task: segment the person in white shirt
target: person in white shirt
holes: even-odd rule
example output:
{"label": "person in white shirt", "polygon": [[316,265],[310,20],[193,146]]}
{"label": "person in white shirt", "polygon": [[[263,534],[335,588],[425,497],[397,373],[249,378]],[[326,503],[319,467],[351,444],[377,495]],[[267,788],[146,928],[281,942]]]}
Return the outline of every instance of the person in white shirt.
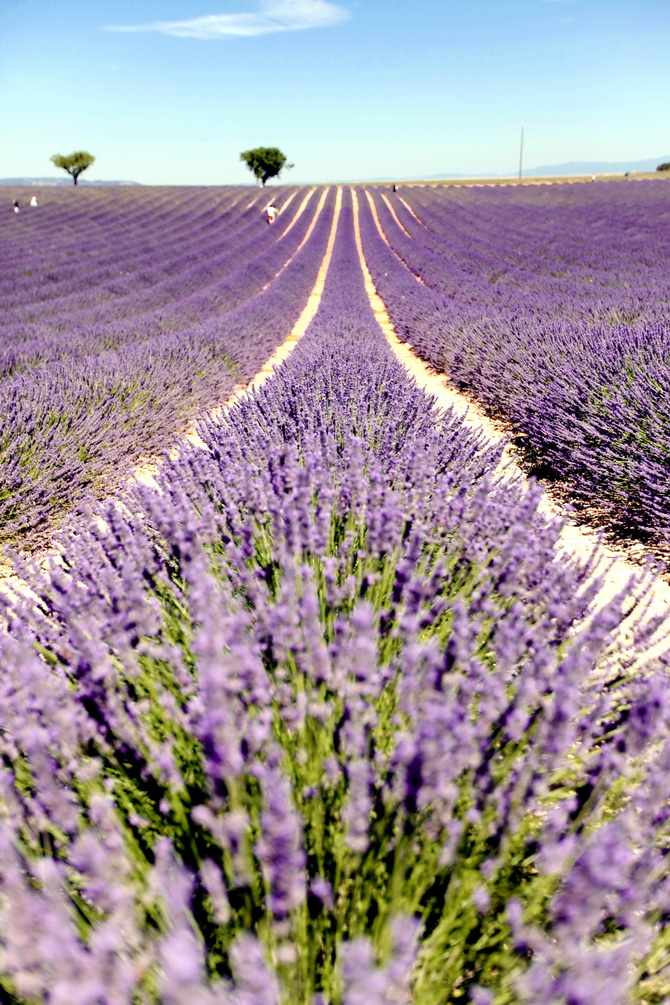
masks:
{"label": "person in white shirt", "polygon": [[278,211],[275,205],[272,203],[266,207],[267,219],[268,224],[272,224],[275,220],[277,216]]}

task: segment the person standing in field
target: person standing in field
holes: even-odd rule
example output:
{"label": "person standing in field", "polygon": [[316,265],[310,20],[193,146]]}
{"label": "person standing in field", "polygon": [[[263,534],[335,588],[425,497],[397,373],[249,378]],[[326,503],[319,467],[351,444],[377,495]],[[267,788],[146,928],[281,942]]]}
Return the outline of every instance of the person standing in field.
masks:
{"label": "person standing in field", "polygon": [[29,205],[32,207],[34,207],[38,206],[38,203],[36,195],[32,195]]}
{"label": "person standing in field", "polygon": [[15,214],[19,214],[20,208],[19,202],[16,198],[13,202],[13,209]]}
{"label": "person standing in field", "polygon": [[278,211],[275,205],[272,203],[266,207],[267,220],[268,224],[272,224],[275,220],[277,216]]}

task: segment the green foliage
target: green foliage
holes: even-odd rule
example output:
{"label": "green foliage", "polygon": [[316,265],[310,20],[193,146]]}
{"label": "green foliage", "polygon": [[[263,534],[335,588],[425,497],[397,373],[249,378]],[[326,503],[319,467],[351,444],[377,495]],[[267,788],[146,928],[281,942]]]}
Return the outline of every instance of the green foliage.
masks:
{"label": "green foliage", "polygon": [[[495,797],[486,798],[474,767],[464,771],[457,783],[452,840],[437,819],[428,827],[432,807],[409,806],[391,784],[397,731],[406,724],[399,710],[398,679],[391,670],[401,644],[396,630],[404,612],[393,596],[399,554],[365,555],[366,525],[359,515],[333,513],[327,554],[339,560],[336,576],[340,602],[334,602],[317,555],[303,550],[283,571],[269,522],[256,525],[248,572],[275,570],[265,577],[270,607],[316,603],[324,648],[332,643],[362,599],[371,606],[380,666],[389,668],[385,691],[361,702],[360,712],[368,717],[367,757],[378,766],[380,780],[373,788],[369,845],[355,852],[347,843],[345,818],[351,795],[341,745],[346,709],[343,695],[326,682],[316,686],[311,678],[313,634],[295,648],[267,647],[262,660],[275,694],[271,709],[274,741],[284,756],[281,766],[302,821],[308,877],[326,877],[333,892],[329,904],[311,897],[294,910],[291,921],[297,956],[278,967],[285,1005],[309,1005],[319,993],[332,1005],[341,1005],[341,943],[363,935],[371,938],[380,963],[388,957],[394,916],[401,914],[421,919],[423,948],[413,976],[416,1005],[441,1005],[465,997],[473,983],[498,988],[497,1005],[511,1005],[513,981],[528,961],[514,950],[505,911],[511,896],[523,903],[527,923],[544,924],[548,902],[556,886],[556,877],[537,868],[535,845],[542,818],[584,783],[589,765],[568,757],[564,771],[551,779],[533,813],[523,811],[532,777],[519,769],[529,755],[539,720],[515,742],[493,734],[485,758],[491,769],[491,794],[510,789],[512,822],[501,815]],[[177,858],[194,879],[192,924],[203,947],[212,980],[231,976],[230,948],[243,932],[255,931],[273,960],[285,945],[286,933],[274,924],[257,847],[261,827],[262,793],[253,769],[227,775],[224,803],[212,802],[202,745],[188,728],[189,676],[197,677],[197,658],[193,644],[198,631],[182,561],[174,552],[162,571],[144,571],[144,587],[160,614],[153,637],[144,639],[132,658],[112,654],[115,670],[107,685],[119,710],[142,708],[144,727],[134,747],[119,750],[113,738],[88,751],[100,769],[76,790],[77,800],[86,817],[103,788],[112,796],[138,910],[158,938],[170,929],[151,879],[161,839],[169,838]],[[422,637],[448,647],[451,631],[450,600],[474,596],[490,573],[465,561],[458,538],[438,539],[427,543],[423,571],[435,573],[435,591],[427,602]],[[221,542],[215,540],[208,551],[211,575],[245,607],[253,602]],[[250,822],[237,853],[221,846],[194,809],[210,806],[215,824],[238,812]],[[598,827],[620,796],[613,788],[574,809],[573,828]],[[199,876],[206,861],[219,864],[229,897],[229,916],[223,921]],[[475,656],[494,667],[485,623]],[[158,749],[169,749],[174,770],[166,774],[154,758]],[[236,715],[246,706],[250,722],[255,718],[248,694],[240,693]],[[66,836],[48,834],[48,838],[65,854]],[[170,555],[170,543],[156,535],[157,552]],[[287,720],[286,708],[306,708],[296,722]],[[63,658],[45,646],[41,655],[56,665]],[[91,937],[97,918],[82,920],[85,937]],[[26,760],[21,783],[29,787],[33,776]],[[151,1002],[151,970],[142,991]],[[445,615],[428,619],[442,601]],[[494,594],[496,604],[505,607],[509,599]],[[466,715],[477,716],[476,696]]]}
{"label": "green foliage", "polygon": [[271,148],[260,147],[240,153],[240,158],[254,175],[264,186],[269,178],[278,176],[285,165],[287,170],[293,167],[293,164],[286,165],[286,156],[277,148]]}
{"label": "green foliage", "polygon": [[95,161],[95,157],[86,151],[78,151],[66,156],[59,154],[54,155],[50,158],[56,167],[66,170],[73,178],[73,183],[77,185],[78,176]]}
{"label": "green foliage", "polygon": [[656,170],[659,171],[670,171],[670,161],[666,162],[664,162],[657,166]]}

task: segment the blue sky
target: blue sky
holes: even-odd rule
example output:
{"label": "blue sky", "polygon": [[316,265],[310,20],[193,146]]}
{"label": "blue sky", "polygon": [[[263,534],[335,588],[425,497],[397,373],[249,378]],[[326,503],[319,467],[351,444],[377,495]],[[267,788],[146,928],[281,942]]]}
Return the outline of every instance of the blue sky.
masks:
{"label": "blue sky", "polygon": [[253,146],[279,146],[295,164],[286,181],[317,182],[385,177],[416,178],[447,171],[467,174],[504,173],[517,167],[520,126],[524,122],[526,167],[577,160],[636,160],[670,154],[670,116],[667,111],[667,55],[670,50],[670,4],[665,0],[344,0],[338,4],[320,0],[0,0],[0,177],[63,175],[49,163],[50,154],[86,149],[97,157],[85,177],[159,184],[236,184],[252,180],[238,153]]}

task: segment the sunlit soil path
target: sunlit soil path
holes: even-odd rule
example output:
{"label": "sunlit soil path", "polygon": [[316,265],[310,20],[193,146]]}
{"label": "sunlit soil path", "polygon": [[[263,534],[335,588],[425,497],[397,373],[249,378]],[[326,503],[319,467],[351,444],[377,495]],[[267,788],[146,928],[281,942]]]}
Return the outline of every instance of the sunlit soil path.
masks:
{"label": "sunlit soil path", "polygon": [[[322,298],[326,277],[332,256],[342,201],[342,189],[338,187],[332,224],[326,249],[315,283],[304,308],[287,339],[280,345],[257,375],[235,397],[240,398],[261,386],[274,372],[281,362],[286,359],[306,330],[317,312]],[[315,226],[329,190],[325,188],[315,216],[303,240],[296,250],[293,257],[297,254],[309,238]],[[290,259],[280,271],[289,264]]]}
{"label": "sunlit soil path", "polygon": [[[586,563],[598,547],[598,560],[593,574],[602,578],[598,607],[602,606],[620,594],[626,597],[630,607],[629,623],[633,624],[643,604],[649,615],[662,617],[670,614],[670,585],[649,573],[641,573],[640,568],[612,549],[602,544],[594,531],[572,522],[562,509],[545,492],[539,509],[547,515],[565,521],[558,544],[567,556]],[[448,377],[435,371],[415,354],[407,344],[398,338],[387,310],[377,291],[366,262],[361,238],[358,197],[354,190],[353,195],[355,236],[366,289],[373,312],[390,346],[398,359],[420,387],[434,398],[439,407],[453,410],[469,425],[479,431],[490,441],[500,440],[506,435],[505,430],[491,420],[477,404],[446,384]],[[503,471],[506,477],[526,481],[524,473],[515,461],[513,448],[508,445],[503,454]],[[645,662],[668,648],[667,629],[662,627],[652,638],[644,658]],[[388,244],[370,196],[366,192],[372,208],[372,214],[381,237]]]}
{"label": "sunlit soil path", "polygon": [[[291,219],[288,225],[281,235],[282,239],[288,235],[297,222],[301,215],[304,211],[315,189],[311,187],[308,191],[299,207],[297,212]],[[282,208],[283,213],[289,205],[297,193],[292,193],[288,200]],[[301,248],[303,243],[307,239],[306,236],[300,246]]]}
{"label": "sunlit soil path", "polygon": [[[567,557],[583,562],[589,560],[597,546],[599,558],[594,573],[603,579],[598,601],[603,604],[620,594],[628,598],[632,621],[639,613],[640,599],[650,614],[662,616],[670,612],[670,586],[649,574],[641,575],[640,569],[620,554],[600,543],[596,532],[573,523],[545,493],[540,507],[548,516],[562,518],[564,524],[559,543]],[[355,238],[366,289],[373,312],[391,348],[406,370],[421,388],[433,397],[438,407],[453,410],[466,424],[478,431],[489,441],[499,441],[507,435],[505,428],[490,419],[479,406],[463,394],[448,386],[448,377],[435,371],[415,354],[408,344],[398,338],[385,305],[377,292],[365,259],[361,237],[359,213],[359,195],[352,187]],[[304,308],[288,336],[249,383],[238,385],[230,397],[204,414],[213,417],[262,386],[290,354],[307,329],[319,308],[336,237],[342,201],[342,188],[338,187],[328,243],[313,287]],[[312,220],[299,247],[264,288],[270,287],[309,239],[323,210],[330,188],[326,186],[321,193]],[[144,484],[154,484],[161,459],[142,460],[131,477]],[[503,453],[502,476],[525,481],[525,476],[516,462],[514,448],[508,445]],[[170,452],[175,456],[185,444],[206,448],[194,426],[182,435]],[[662,628],[651,641],[644,661],[666,648],[665,632]],[[0,580],[4,589],[21,588],[20,582],[8,567],[0,567]],[[315,190],[310,188],[281,238],[285,237],[306,209]],[[390,246],[370,194],[365,192],[374,221],[381,238]],[[401,226],[390,201],[383,196],[397,223]],[[46,564],[55,557],[53,551],[43,556]]]}
{"label": "sunlit soil path", "polygon": [[[304,308],[288,336],[249,383],[238,385],[228,400],[203,413],[214,418],[236,401],[253,392],[274,374],[275,370],[289,355],[308,327],[318,310],[322,298],[326,275],[332,256],[342,200],[342,190],[338,187],[331,228],[325,253],[314,284]],[[155,477],[161,464],[161,458],[142,460],[130,477],[141,484],[156,485]],[[303,239],[292,255],[277,273],[274,279],[286,268],[311,236],[321,214],[330,189],[326,187],[322,192],[313,217]],[[0,561],[0,588],[9,591],[22,589],[22,583],[8,563]],[[195,427],[180,436],[182,446],[188,444],[206,448]],[[304,198],[295,216],[281,237],[285,236],[305,209],[315,189],[311,189]],[[42,564],[47,565],[57,557],[56,551],[49,551],[41,557]],[[181,446],[177,442],[170,452],[173,457],[178,455]]]}
{"label": "sunlit soil path", "polygon": [[428,229],[425,224],[416,213],[410,205],[403,197],[398,195],[399,200],[400,200],[408,211],[421,225],[424,229]]}
{"label": "sunlit soil path", "polygon": [[[232,395],[223,403],[209,410],[206,414],[210,417],[215,417],[232,404],[257,389],[274,374],[275,370],[289,355],[310,324],[320,305],[326,276],[331,259],[340,212],[342,199],[342,190],[338,187],[332,225],[325,253],[314,285],[303,310],[285,341],[281,344],[249,383],[237,385]],[[287,267],[310,237],[322,212],[329,190],[325,187],[313,218],[303,240],[289,260],[280,269],[275,278]],[[154,483],[153,476],[157,470],[157,462],[153,461],[139,467],[134,473],[134,479],[144,483]],[[201,447],[205,446],[195,426],[184,434],[183,440]],[[308,194],[299,210],[298,215],[302,212],[309,197]],[[171,450],[174,457],[178,454],[179,449],[178,445]]]}
{"label": "sunlit soil path", "polygon": [[[385,194],[381,192],[381,196],[398,227],[409,237],[412,237],[411,233],[407,230],[398,217],[391,202]],[[366,192],[372,206],[373,204],[368,192]]]}
{"label": "sunlit soil path", "polygon": [[[380,221],[376,206],[370,193],[366,190],[365,192],[372,216],[380,236],[390,250],[395,256],[411,274],[416,281],[422,285],[425,285],[424,280],[410,269],[406,262],[402,259],[391,245]],[[411,238],[412,235],[407,232],[397,217],[388,200],[385,199],[394,218],[403,231]],[[356,200],[356,226],[358,229],[358,204]],[[366,269],[367,267],[362,259],[363,264]],[[356,192],[353,196],[356,197]]]}

